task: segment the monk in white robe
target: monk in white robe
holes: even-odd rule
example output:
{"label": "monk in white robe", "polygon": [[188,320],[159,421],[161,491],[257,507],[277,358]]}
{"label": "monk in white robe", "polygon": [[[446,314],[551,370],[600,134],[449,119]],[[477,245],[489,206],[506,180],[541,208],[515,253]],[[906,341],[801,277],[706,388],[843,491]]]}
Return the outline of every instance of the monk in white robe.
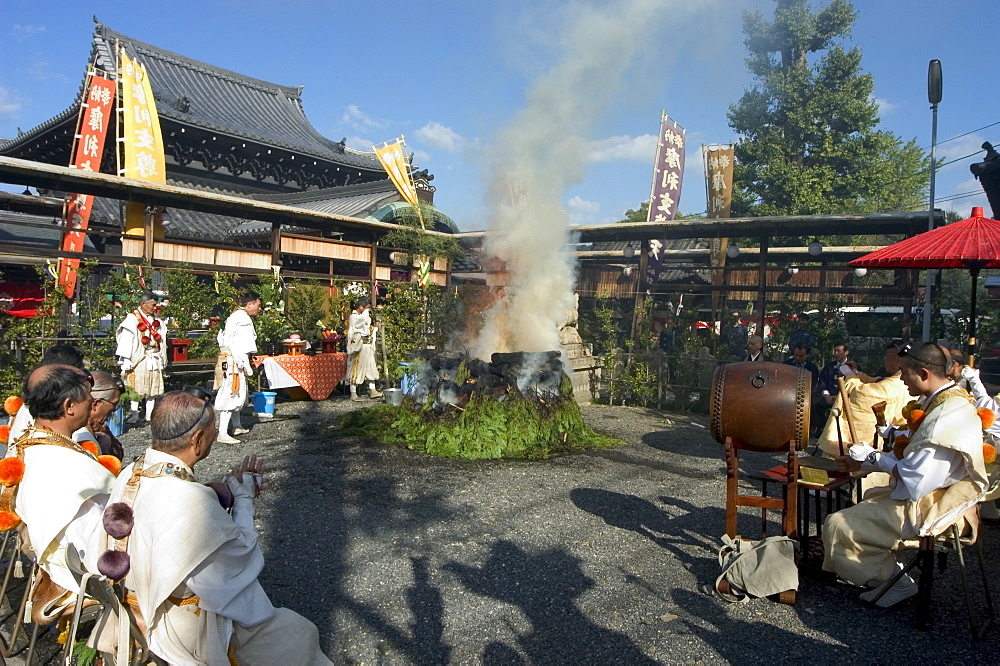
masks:
{"label": "monk in white robe", "polygon": [[[20,530],[24,548],[35,556],[41,568],[61,590],[49,589],[46,599],[33,595],[35,617],[52,621],[61,609],[73,602],[79,587],[75,574],[83,573],[70,562],[81,561],[90,567],[96,566],[97,553],[89,547],[103,531],[103,513],[115,476],[72,438],[73,433],[85,425],[90,417],[92,402],[90,379],[83,370],[65,365],[47,365],[34,370],[27,380],[23,396],[26,404],[36,417],[33,425],[11,446],[13,455],[21,458],[25,466],[24,475],[19,484],[5,491],[13,494],[13,510],[21,520]],[[42,602],[49,608],[43,612]]]}
{"label": "monk in white robe", "polygon": [[350,390],[351,400],[356,401],[362,400],[357,393],[357,386],[367,381],[369,390],[369,397],[374,399],[382,397],[382,393],[376,390],[375,383],[379,376],[375,352],[376,337],[378,332],[378,325],[373,325],[370,310],[370,303],[365,299],[361,299],[349,319],[347,353],[347,374]]}
{"label": "monk in white robe", "polygon": [[[151,292],[145,292],[140,298],[139,307],[127,315],[116,331],[116,354],[125,384],[145,400],[145,418],[148,423],[155,402],[154,398],[164,392],[163,375],[166,362],[165,349],[167,332],[165,322],[155,315],[157,297]],[[131,401],[131,414],[130,418],[133,422],[138,420],[139,401]]]}
{"label": "monk in white robe", "polygon": [[[225,443],[240,443],[233,435],[245,434],[250,431],[242,426],[240,413],[248,398],[248,378],[253,375],[253,366],[249,357],[257,353],[256,334],[252,318],[259,314],[261,307],[260,295],[250,290],[239,297],[240,307],[227,318],[223,330],[217,335],[220,351],[216,376],[220,378],[216,387],[215,409],[220,414],[219,435],[218,441]],[[231,436],[229,431],[230,425],[234,428]]]}
{"label": "monk in white robe", "polygon": [[[139,484],[131,502],[134,519],[126,547],[131,562],[124,579],[133,606],[143,617],[150,651],[171,664],[229,664],[229,653],[242,665],[307,665],[331,663],[319,649],[317,629],[312,623],[292,611],[273,607],[257,578],[264,564],[253,522],[253,500],[264,487],[262,462],[249,455],[225,482],[233,498],[231,516],[223,509],[216,491],[194,481],[193,467],[208,455],[216,436],[215,416],[207,395],[202,399],[185,392],[171,392],[158,399],[151,424],[153,445],[132,465],[123,470],[112,492],[111,503],[129,501],[125,490],[131,478]],[[111,632],[106,625],[101,632],[100,650],[108,651]],[[109,547],[116,543],[108,536]]]}
{"label": "monk in white robe", "polygon": [[[921,526],[975,498],[986,488],[987,480],[983,456],[981,422],[969,395],[946,377],[946,358],[938,346],[930,343],[916,343],[908,349],[900,348],[902,379],[912,394],[923,396],[922,408],[925,413],[910,436],[910,441],[900,459],[890,453],[879,453],[863,445],[852,447],[850,456],[838,456],[838,464],[844,471],[876,470],[888,473],[893,478],[889,488],[874,488],[862,503],[828,516],[824,524],[823,537],[825,549],[824,569],[850,582],[871,587],[861,598],[867,602],[875,598],[899,569],[893,552],[900,540],[915,538]],[[917,584],[906,574],[876,604],[887,608],[917,593]]]}

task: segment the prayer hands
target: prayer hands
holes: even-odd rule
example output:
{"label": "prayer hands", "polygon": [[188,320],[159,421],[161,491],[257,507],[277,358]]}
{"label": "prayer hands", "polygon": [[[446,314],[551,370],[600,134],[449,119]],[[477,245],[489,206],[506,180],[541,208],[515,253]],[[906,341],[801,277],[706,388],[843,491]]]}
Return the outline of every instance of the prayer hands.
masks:
{"label": "prayer hands", "polygon": [[256,454],[250,454],[245,457],[240,466],[232,469],[232,476],[236,483],[249,491],[252,489],[252,497],[256,498],[262,492],[267,489],[267,484],[264,478],[265,466],[263,460],[259,459]]}

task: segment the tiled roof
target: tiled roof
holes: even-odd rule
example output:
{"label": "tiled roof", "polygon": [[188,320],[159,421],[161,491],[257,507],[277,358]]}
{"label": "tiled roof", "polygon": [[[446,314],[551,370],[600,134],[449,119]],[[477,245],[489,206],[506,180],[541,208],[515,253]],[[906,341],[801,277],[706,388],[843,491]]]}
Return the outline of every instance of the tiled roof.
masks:
{"label": "tiled roof", "polygon": [[114,41],[118,41],[148,69],[159,116],[183,123],[291,150],[301,154],[363,169],[384,171],[373,154],[350,149],[322,136],[306,118],[302,104],[302,87],[285,86],[250,77],[186,57],[137,40],[97,23],[95,33],[95,51],[101,68],[112,69],[111,57]]}
{"label": "tiled roof", "polygon": [[[52,221],[51,217],[0,211],[0,244],[4,244],[5,252],[9,254],[17,254],[20,247],[26,252],[30,252],[31,247],[39,247],[55,250],[59,249],[64,229],[59,225],[53,224],[49,226],[24,226],[20,224],[11,224],[5,222],[32,222],[40,224],[48,224]],[[89,252],[98,252],[89,237],[86,237],[84,251]]]}

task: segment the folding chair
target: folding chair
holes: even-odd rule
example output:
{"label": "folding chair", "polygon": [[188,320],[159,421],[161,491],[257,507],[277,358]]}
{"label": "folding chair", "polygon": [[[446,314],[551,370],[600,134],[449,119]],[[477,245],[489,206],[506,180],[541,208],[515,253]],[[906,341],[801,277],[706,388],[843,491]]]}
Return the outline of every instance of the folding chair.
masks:
{"label": "folding chair", "polygon": [[[28,563],[28,575],[24,576],[25,557],[21,550],[17,528],[3,532],[3,540],[0,546],[0,561],[5,568],[0,586],[0,600],[6,599],[10,605],[11,612],[2,621],[12,620],[11,630],[9,638],[0,633],[0,658],[9,659],[27,649],[25,663],[32,663],[40,627],[29,621],[25,623],[29,598],[38,569],[37,563]],[[26,645],[18,646],[18,640],[21,636],[21,631],[26,624],[30,624],[32,629]],[[19,598],[10,596],[16,594],[20,585],[24,585]]]}
{"label": "folding chair", "polygon": [[[988,580],[982,543],[979,538],[979,503],[985,496],[994,492],[1000,484],[999,480],[976,498],[931,522],[920,527],[916,539],[901,542],[896,550],[916,550],[915,554],[872,601],[876,602],[905,575],[915,567],[920,567],[917,599],[917,629],[926,631],[930,622],[934,564],[934,554],[938,553],[938,569],[944,571],[948,551],[953,549],[957,556],[971,633],[975,641],[982,640],[994,620],[995,615]],[[985,619],[978,625],[975,619],[963,550],[964,546],[975,546],[978,558],[987,610]],[[972,527],[971,534],[963,536],[959,528],[967,523]]]}

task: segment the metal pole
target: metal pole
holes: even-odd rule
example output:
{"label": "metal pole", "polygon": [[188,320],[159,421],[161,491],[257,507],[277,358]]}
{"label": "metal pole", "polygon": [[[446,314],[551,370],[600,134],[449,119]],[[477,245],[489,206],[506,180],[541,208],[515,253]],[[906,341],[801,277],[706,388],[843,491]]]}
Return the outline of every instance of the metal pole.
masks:
{"label": "metal pole", "polygon": [[[935,59],[930,61],[928,69],[928,99],[932,106],[932,135],[930,159],[931,168],[929,194],[928,231],[932,231],[934,226],[935,181],[936,173],[936,145],[938,104],[941,100],[942,94],[942,85],[941,64],[939,60]],[[923,341],[930,341],[931,336],[932,298],[933,277],[928,269],[925,280],[925,296],[923,306],[923,322],[922,337]]]}

